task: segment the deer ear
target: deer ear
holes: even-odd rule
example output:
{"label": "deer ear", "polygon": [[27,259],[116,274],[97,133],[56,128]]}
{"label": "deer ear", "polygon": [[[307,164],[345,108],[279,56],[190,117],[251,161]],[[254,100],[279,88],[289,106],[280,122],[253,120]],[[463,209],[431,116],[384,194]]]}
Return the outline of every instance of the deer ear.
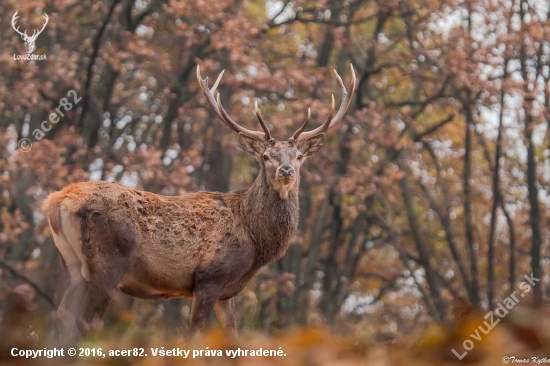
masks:
{"label": "deer ear", "polygon": [[316,135],[311,137],[304,141],[299,145],[299,149],[305,157],[309,157],[315,155],[323,144],[325,139],[325,133],[320,133]]}
{"label": "deer ear", "polygon": [[256,157],[258,159],[261,154],[265,148],[262,142],[259,141],[253,138],[247,136],[242,133],[239,133],[239,141],[241,146],[244,151],[251,155]]}

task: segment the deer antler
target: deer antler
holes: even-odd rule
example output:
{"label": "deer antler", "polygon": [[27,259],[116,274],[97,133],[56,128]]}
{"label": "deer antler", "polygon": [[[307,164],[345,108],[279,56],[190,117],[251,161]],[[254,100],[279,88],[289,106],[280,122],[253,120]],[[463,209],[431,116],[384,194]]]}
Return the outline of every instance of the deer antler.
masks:
{"label": "deer antler", "polygon": [[257,101],[255,101],[255,113],[260,123],[260,124],[265,132],[266,136],[265,137],[266,141],[272,139],[271,135],[266,123],[265,122],[258,107]]}
{"label": "deer antler", "polygon": [[18,13],[18,11],[16,11],[16,12],[13,16],[11,22],[11,24],[14,30],[24,38],[28,38],[26,31],[24,32],[19,31],[19,25],[16,29],[16,21],[19,16]]}
{"label": "deer antler", "polygon": [[231,119],[221,104],[220,93],[217,94],[215,99],[214,95],[223,75],[224,71],[222,71],[211,89],[208,86],[208,77],[203,80],[200,71],[200,67],[198,64],[196,73],[199,84],[208,102],[220,120],[225,124],[236,132],[241,133],[262,142],[270,140],[271,136],[270,132],[257,107],[257,103],[255,106],[255,111],[264,132],[249,130],[241,126]]}
{"label": "deer antler", "polygon": [[311,110],[309,107],[306,119],[302,125],[293,135],[291,139],[292,139],[296,140],[299,135],[305,130],[310,120],[311,116]]}
{"label": "deer antler", "polygon": [[335,105],[334,101],[334,97],[332,94],[332,105],[331,112],[325,122],[320,126],[313,130],[307,132],[303,132],[305,129],[309,120],[309,110],[308,113],[308,117],[305,122],[293,135],[291,139],[299,141],[303,141],[320,133],[326,132],[334,128],[340,122],[347,111],[351,102],[351,98],[353,95],[356,87],[357,81],[356,75],[352,64],[350,64],[352,78],[351,93],[348,92],[341,78],[335,69],[334,71],[335,77],[340,85],[342,93],[342,101],[338,111],[333,118]]}

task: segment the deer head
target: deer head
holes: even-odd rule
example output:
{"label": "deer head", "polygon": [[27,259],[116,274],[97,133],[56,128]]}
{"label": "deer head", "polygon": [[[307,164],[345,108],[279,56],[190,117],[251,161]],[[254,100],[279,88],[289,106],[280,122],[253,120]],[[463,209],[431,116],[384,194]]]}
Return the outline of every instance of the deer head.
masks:
{"label": "deer head", "polygon": [[333,94],[331,111],[323,124],[315,129],[304,133],[311,117],[311,110],[308,109],[306,120],[299,129],[287,141],[278,141],[273,138],[267,125],[255,102],[255,113],[264,132],[249,130],[241,126],[231,119],[222,106],[219,93],[214,97],[215,93],[223,75],[224,71],[221,72],[212,88],[208,88],[208,78],[202,79],[199,66],[197,66],[197,77],[200,86],[208,102],[220,120],[231,129],[238,133],[241,146],[245,152],[255,157],[265,170],[268,183],[278,192],[281,199],[286,200],[290,191],[299,185],[299,170],[305,160],[316,153],[324,143],[326,132],[336,127],[347,111],[351,102],[351,98],[355,90],[357,81],[353,67],[350,63],[352,78],[351,94],[348,92],[341,78],[334,69],[334,73],[342,92],[342,101],[338,111],[334,116],[335,106]]}
{"label": "deer head", "polygon": [[16,29],[16,21],[19,16],[17,10],[12,18],[11,23],[14,30],[19,34],[20,34],[25,43],[26,50],[29,54],[35,51],[36,47],[35,42],[37,38],[41,33],[44,29],[48,22],[49,18],[47,14],[44,14],[45,22],[43,22],[42,29],[38,31],[34,30],[32,35],[30,37],[26,33],[27,29],[23,32],[19,31],[19,25]]}

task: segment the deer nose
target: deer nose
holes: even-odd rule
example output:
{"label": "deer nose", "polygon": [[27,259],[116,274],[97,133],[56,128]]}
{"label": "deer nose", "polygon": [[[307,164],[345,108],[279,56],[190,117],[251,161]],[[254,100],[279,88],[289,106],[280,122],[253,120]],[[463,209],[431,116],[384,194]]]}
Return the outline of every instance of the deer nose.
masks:
{"label": "deer nose", "polygon": [[287,165],[283,165],[280,169],[280,175],[284,177],[285,178],[289,178],[293,176],[294,174],[294,170],[291,166]]}

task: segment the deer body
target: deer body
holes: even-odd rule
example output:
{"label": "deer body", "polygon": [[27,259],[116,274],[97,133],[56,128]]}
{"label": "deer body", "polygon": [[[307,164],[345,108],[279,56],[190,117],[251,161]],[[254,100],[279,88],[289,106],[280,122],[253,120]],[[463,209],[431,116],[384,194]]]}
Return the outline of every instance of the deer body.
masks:
{"label": "deer body", "polygon": [[310,112],[303,126],[287,141],[274,141],[256,106],[256,112],[265,133],[247,130],[237,125],[227,116],[219,100],[214,102],[213,94],[221,77],[216,82],[213,88],[209,89],[197,70],[197,75],[204,93],[220,119],[230,127],[238,131],[242,148],[257,159],[260,164],[259,174],[250,188],[232,193],[203,192],[174,196],[164,196],[128,188],[116,183],[96,181],[72,184],[48,197],[43,205],[55,243],[68,270],[69,284],[58,310],[59,317],[63,320],[66,333],[70,334],[75,322],[83,334],[95,329],[117,288],[129,295],[142,298],[165,299],[179,297],[192,297],[191,333],[203,329],[213,308],[225,330],[232,332],[236,330],[233,297],[240,292],[260,267],[283,256],[298,225],[299,206],[298,202],[299,170],[303,160],[317,152],[324,140],[324,132],[337,123],[349,105],[349,96],[338,76],[344,94],[342,106],[334,119],[334,98],[331,114],[325,123],[317,129],[302,134],[309,120]]}
{"label": "deer body", "polygon": [[[64,227],[77,228],[83,245],[74,247],[78,257],[84,259],[81,264],[81,273],[86,281],[90,281],[90,271],[97,271],[115,254],[120,257],[117,263],[123,262],[125,269],[118,280],[118,289],[130,295],[143,298],[159,298],[192,297],[196,273],[207,272],[222,276],[219,280],[224,286],[220,298],[231,298],[241,290],[256,271],[263,265],[282,256],[286,250],[298,223],[298,208],[297,191],[291,200],[282,201],[277,194],[270,192],[264,174],[260,173],[254,185],[246,191],[235,193],[200,192],[177,196],[162,196],[147,192],[126,188],[117,183],[95,181],[74,184],[51,196],[45,203],[54,234],[69,236],[63,232]],[[110,237],[118,240],[108,240],[110,251],[103,254],[93,249],[89,242],[92,237]],[[256,221],[246,222],[245,217],[257,217]]]}

